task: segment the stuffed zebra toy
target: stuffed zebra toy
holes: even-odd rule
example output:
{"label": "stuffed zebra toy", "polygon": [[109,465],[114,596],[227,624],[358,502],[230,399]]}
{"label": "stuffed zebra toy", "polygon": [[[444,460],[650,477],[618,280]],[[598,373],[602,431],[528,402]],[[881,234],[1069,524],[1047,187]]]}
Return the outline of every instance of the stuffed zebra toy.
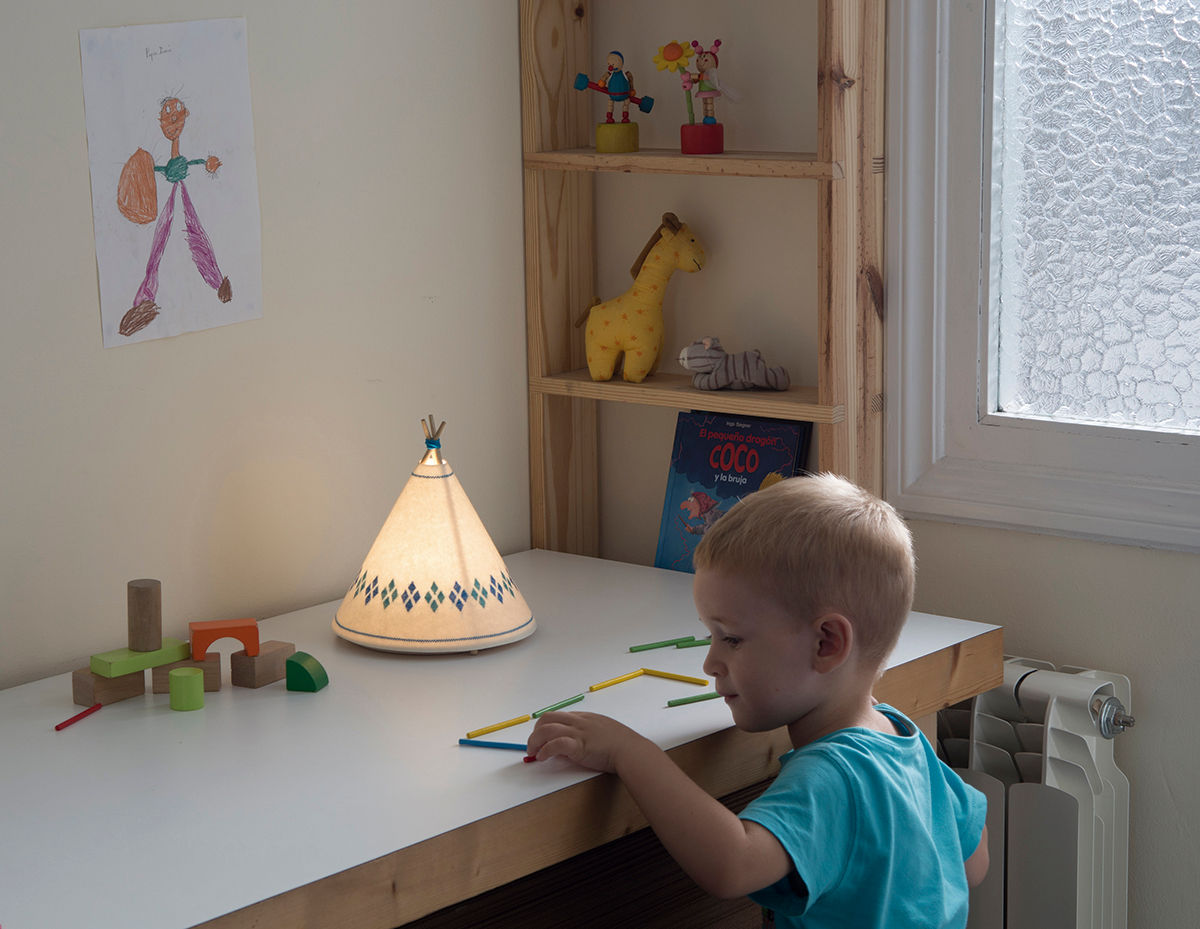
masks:
{"label": "stuffed zebra toy", "polygon": [[679,363],[686,369],[694,372],[693,383],[695,387],[706,390],[762,388],[776,390],[786,390],[791,382],[787,371],[783,366],[768,367],[757,349],[731,354],[725,352],[717,338],[706,337],[686,346],[679,355]]}

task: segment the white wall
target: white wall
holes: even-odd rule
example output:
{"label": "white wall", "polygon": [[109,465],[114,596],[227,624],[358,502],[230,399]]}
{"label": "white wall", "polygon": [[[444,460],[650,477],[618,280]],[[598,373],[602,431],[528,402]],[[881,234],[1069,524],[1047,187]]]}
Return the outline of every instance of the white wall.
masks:
{"label": "white wall", "polygon": [[[249,0],[198,7],[178,0],[16,1],[0,12],[0,471],[0,688],[84,665],[89,654],[125,644],[125,581],[144,576],[161,578],[166,633],[182,635],[191,619],[266,615],[342,596],[424,445],[419,420],[428,413],[448,421],[444,450],[502,553],[526,548],[529,540],[517,27],[516,4],[484,0],[350,0],[346,5]],[[264,318],[258,321],[106,350],[102,349],[78,37],[81,28],[187,20],[200,15],[246,17],[262,224]]]}

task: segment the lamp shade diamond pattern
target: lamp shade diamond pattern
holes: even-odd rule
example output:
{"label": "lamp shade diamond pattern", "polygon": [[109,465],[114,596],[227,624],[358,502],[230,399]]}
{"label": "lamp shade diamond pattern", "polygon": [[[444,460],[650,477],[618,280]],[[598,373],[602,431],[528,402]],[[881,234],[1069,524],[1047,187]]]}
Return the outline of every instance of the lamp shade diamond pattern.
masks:
{"label": "lamp shade diamond pattern", "polygon": [[534,632],[536,621],[452,469],[440,453],[440,434],[445,424],[432,431],[432,417],[425,429],[427,452],[414,469],[335,615],[332,630],[344,639],[372,648],[400,652],[447,652],[470,651],[516,642]]}

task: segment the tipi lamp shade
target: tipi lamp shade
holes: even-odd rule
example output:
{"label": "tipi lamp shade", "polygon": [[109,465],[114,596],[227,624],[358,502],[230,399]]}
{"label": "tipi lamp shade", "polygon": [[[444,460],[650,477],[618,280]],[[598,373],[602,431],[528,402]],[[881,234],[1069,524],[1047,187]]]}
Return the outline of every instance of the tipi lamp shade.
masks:
{"label": "tipi lamp shade", "polygon": [[533,633],[536,624],[529,607],[509,575],[502,558],[462,488],[449,462],[442,456],[440,439],[445,423],[433,429],[433,416],[424,426],[427,450],[410,476],[334,617],[333,630],[340,637],[367,647],[389,651],[438,653],[472,651],[513,643]]}

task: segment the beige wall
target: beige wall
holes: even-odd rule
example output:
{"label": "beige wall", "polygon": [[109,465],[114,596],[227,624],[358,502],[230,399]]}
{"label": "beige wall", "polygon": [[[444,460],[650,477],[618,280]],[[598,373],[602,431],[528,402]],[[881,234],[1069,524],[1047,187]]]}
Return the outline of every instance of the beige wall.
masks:
{"label": "beige wall", "polygon": [[[529,546],[517,28],[516,4],[484,0],[354,0],[347,4],[247,0],[199,7],[184,2],[8,0],[0,13],[0,430],[0,688],[83,665],[90,653],[124,644],[126,580],[145,575],[162,579],[166,631],[181,635],[188,620],[274,613],[342,596],[423,447],[418,419],[431,412],[448,422],[444,449],[502,552]],[[263,318],[259,321],[106,350],[102,348],[78,39],[79,28],[187,20],[201,15],[246,17],[262,224]]]}

